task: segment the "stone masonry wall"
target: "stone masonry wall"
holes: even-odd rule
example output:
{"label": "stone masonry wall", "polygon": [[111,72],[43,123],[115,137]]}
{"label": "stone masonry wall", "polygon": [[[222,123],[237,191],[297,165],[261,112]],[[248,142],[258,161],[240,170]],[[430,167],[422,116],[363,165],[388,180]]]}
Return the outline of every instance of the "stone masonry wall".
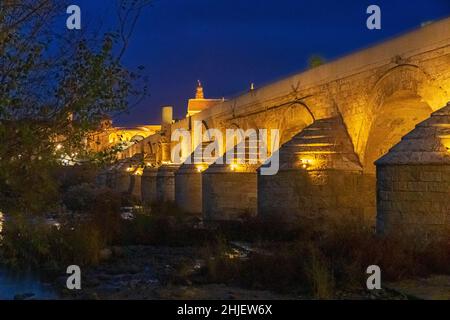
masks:
{"label": "stone masonry wall", "polygon": [[293,222],[305,218],[312,219],[335,218],[349,216],[363,218],[375,226],[375,177],[371,175],[366,175],[359,172],[350,172],[335,170],[309,171],[302,170],[280,171],[276,176],[258,176],[258,214],[262,217],[274,216],[285,221]]}
{"label": "stone masonry wall", "polygon": [[141,194],[142,200],[144,203],[151,204],[157,201],[157,196],[156,181],[157,169],[155,168],[146,168],[142,177],[141,178]]}
{"label": "stone masonry wall", "polygon": [[396,232],[401,230],[425,233],[432,232],[450,227],[450,165],[391,165],[377,167],[377,188],[378,208],[377,227],[378,231],[383,233]]}
{"label": "stone masonry wall", "polygon": [[188,213],[193,214],[201,215],[202,211],[202,177],[201,173],[197,172],[187,172],[181,173],[177,172],[175,175],[175,201],[178,207],[182,210]]}
{"label": "stone masonry wall", "polygon": [[175,174],[174,174],[178,167],[172,166],[161,166],[158,171],[156,179],[156,183],[157,201],[162,202],[175,202]]}
{"label": "stone masonry wall", "polygon": [[244,172],[234,173],[208,173],[207,171],[202,174],[203,196],[203,212],[205,220],[233,220],[248,216],[256,216],[257,194],[257,174]]}

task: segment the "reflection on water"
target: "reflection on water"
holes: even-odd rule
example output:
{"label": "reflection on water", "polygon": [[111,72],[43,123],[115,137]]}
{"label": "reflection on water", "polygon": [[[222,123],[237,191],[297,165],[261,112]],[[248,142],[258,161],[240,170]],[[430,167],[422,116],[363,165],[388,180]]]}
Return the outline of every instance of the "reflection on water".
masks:
{"label": "reflection on water", "polygon": [[[16,273],[8,271],[0,266],[0,300],[11,300],[15,298],[24,298],[44,300],[45,299],[56,299],[58,296],[50,285],[43,283],[36,277],[30,274]],[[5,215],[0,211],[0,242],[2,239],[2,233],[5,221]]]}

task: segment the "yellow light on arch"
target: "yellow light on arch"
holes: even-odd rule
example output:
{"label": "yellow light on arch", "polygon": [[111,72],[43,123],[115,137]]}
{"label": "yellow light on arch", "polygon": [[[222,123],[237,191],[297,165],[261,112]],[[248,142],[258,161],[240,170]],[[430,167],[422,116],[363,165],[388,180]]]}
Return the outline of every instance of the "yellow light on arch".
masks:
{"label": "yellow light on arch", "polygon": [[313,160],[311,159],[306,158],[302,158],[301,160],[300,158],[300,163],[302,168],[304,169],[308,169],[312,164],[313,166]]}
{"label": "yellow light on arch", "polygon": [[196,168],[199,173],[201,173],[206,170],[206,166],[202,165],[197,165]]}

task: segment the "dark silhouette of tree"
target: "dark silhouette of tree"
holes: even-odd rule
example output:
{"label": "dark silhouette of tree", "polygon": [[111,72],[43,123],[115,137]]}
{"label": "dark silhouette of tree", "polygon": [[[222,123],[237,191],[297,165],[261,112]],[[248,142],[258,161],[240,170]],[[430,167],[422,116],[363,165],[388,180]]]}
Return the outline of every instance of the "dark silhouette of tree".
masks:
{"label": "dark silhouette of tree", "polygon": [[118,0],[117,7],[119,17],[116,30],[109,30],[99,35],[94,32],[68,30],[65,25],[67,2],[58,0],[1,0],[0,6],[0,210],[33,212],[41,210],[53,202],[57,196],[57,185],[52,173],[55,167],[61,165],[63,159],[90,161],[96,161],[106,154],[90,154],[85,147],[86,138],[98,127],[105,114],[113,115],[126,110],[130,105],[142,99],[146,92],[145,84],[139,74],[128,69],[123,65],[121,58],[126,50],[136,22],[142,9],[149,0]]}
{"label": "dark silhouette of tree", "polygon": [[312,55],[308,60],[308,64],[309,68],[313,68],[317,67],[326,63],[326,59],[319,55],[315,54],[316,55]]}

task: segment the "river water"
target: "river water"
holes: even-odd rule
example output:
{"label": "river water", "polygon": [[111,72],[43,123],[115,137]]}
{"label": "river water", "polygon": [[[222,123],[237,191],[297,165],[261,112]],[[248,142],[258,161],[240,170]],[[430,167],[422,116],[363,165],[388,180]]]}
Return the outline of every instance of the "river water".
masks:
{"label": "river water", "polygon": [[[12,272],[2,267],[0,262],[0,300],[11,300],[15,298],[44,299],[57,299],[57,294],[49,284],[44,283],[37,277],[29,273],[20,273]],[[5,222],[4,216],[0,211],[0,242],[2,237],[1,233]]]}
{"label": "river water", "polygon": [[24,298],[44,300],[47,299],[57,299],[58,296],[50,284],[46,284],[42,282],[36,277],[30,274],[19,274],[10,272],[4,269],[0,268],[0,300],[11,300],[15,298]]}

